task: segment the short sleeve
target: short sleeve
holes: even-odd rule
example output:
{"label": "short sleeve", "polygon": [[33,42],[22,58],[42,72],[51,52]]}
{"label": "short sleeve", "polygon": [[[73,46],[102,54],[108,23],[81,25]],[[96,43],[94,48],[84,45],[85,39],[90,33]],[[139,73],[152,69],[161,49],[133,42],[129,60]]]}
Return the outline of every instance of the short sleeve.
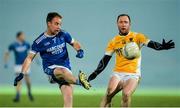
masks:
{"label": "short sleeve", "polygon": [[29,51],[30,47],[30,44],[28,42],[27,44],[27,48]]}
{"label": "short sleeve", "polygon": [[10,51],[14,50],[14,45],[12,44],[11,43],[8,47],[8,51]]}
{"label": "short sleeve", "polygon": [[110,56],[114,53],[114,45],[115,47],[114,43],[114,39],[113,39],[107,43],[109,44],[107,45],[105,54],[107,55],[111,55]]}
{"label": "short sleeve", "polygon": [[140,44],[147,45],[149,43],[150,39],[148,37],[143,34],[138,34],[137,37]]}
{"label": "short sleeve", "polygon": [[70,44],[71,44],[75,41],[74,40],[68,32],[65,32],[65,37],[64,37],[66,42]]}
{"label": "short sleeve", "polygon": [[30,53],[31,53],[35,54],[39,52],[38,44],[35,42],[34,41],[31,47]]}

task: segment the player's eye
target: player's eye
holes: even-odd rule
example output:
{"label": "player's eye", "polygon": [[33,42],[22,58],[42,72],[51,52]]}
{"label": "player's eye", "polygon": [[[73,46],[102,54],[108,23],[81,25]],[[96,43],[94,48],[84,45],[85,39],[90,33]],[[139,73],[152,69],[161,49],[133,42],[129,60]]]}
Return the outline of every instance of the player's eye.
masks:
{"label": "player's eye", "polygon": [[59,26],[60,24],[56,22],[55,25]]}
{"label": "player's eye", "polygon": [[129,21],[125,21],[123,22],[127,24],[128,22]]}
{"label": "player's eye", "polygon": [[119,24],[122,24],[124,22],[120,21]]}

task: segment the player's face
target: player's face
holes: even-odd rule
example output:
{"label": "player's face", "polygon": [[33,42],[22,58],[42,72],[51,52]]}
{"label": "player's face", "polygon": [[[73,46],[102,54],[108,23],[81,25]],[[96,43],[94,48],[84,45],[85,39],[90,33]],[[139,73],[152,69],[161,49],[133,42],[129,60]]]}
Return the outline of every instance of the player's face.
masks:
{"label": "player's face", "polygon": [[117,22],[117,25],[120,33],[123,34],[128,34],[130,29],[130,25],[131,25],[128,17],[126,16],[123,16],[119,17],[119,18]]}
{"label": "player's face", "polygon": [[60,30],[62,22],[62,19],[58,18],[60,17],[55,17],[51,20],[53,21],[48,22],[48,30],[52,35],[56,35]]}
{"label": "player's face", "polygon": [[18,40],[22,42],[25,41],[25,34],[23,32],[18,38]]}

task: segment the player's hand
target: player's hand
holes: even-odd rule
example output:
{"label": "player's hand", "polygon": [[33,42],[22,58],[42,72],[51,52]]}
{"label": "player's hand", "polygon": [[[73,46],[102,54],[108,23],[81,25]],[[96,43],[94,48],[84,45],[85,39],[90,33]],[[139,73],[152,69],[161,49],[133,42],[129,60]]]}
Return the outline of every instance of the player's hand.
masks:
{"label": "player's hand", "polygon": [[93,72],[88,78],[88,82],[90,82],[90,81],[95,79],[97,77],[97,73],[95,72]]}
{"label": "player's hand", "polygon": [[167,42],[166,43],[165,39],[163,39],[162,44],[162,48],[166,50],[173,48],[175,48],[175,43],[171,40]]}
{"label": "player's hand", "polygon": [[8,68],[8,64],[4,64],[4,68],[7,69]]}
{"label": "player's hand", "polygon": [[79,58],[83,58],[84,54],[84,51],[81,49],[77,51],[77,53],[76,57]]}
{"label": "player's hand", "polygon": [[24,75],[23,73],[19,73],[19,75],[15,78],[14,82],[14,86],[17,86],[17,83],[23,79]]}

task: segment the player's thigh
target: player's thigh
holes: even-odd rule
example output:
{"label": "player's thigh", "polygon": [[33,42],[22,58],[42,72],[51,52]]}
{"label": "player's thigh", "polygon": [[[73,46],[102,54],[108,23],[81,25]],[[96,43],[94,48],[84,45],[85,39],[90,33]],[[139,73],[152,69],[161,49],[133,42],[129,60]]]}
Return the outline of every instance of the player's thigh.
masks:
{"label": "player's thigh", "polygon": [[107,95],[110,95],[118,89],[118,86],[120,81],[116,76],[112,76],[109,81],[107,91]]}
{"label": "player's thigh", "polygon": [[64,74],[67,74],[72,75],[72,73],[69,69],[63,68],[61,68],[57,67],[56,69],[55,67],[53,74],[58,78],[60,78],[64,76]]}
{"label": "player's thigh", "polygon": [[69,84],[67,85],[63,85],[60,87],[62,95],[65,97],[63,98],[72,98],[73,94],[73,85]]}
{"label": "player's thigh", "polygon": [[136,89],[139,83],[138,84],[139,80],[138,82],[139,79],[133,78],[129,78],[131,79],[126,80],[123,85],[123,89],[122,93],[125,95],[126,95],[130,96]]}

